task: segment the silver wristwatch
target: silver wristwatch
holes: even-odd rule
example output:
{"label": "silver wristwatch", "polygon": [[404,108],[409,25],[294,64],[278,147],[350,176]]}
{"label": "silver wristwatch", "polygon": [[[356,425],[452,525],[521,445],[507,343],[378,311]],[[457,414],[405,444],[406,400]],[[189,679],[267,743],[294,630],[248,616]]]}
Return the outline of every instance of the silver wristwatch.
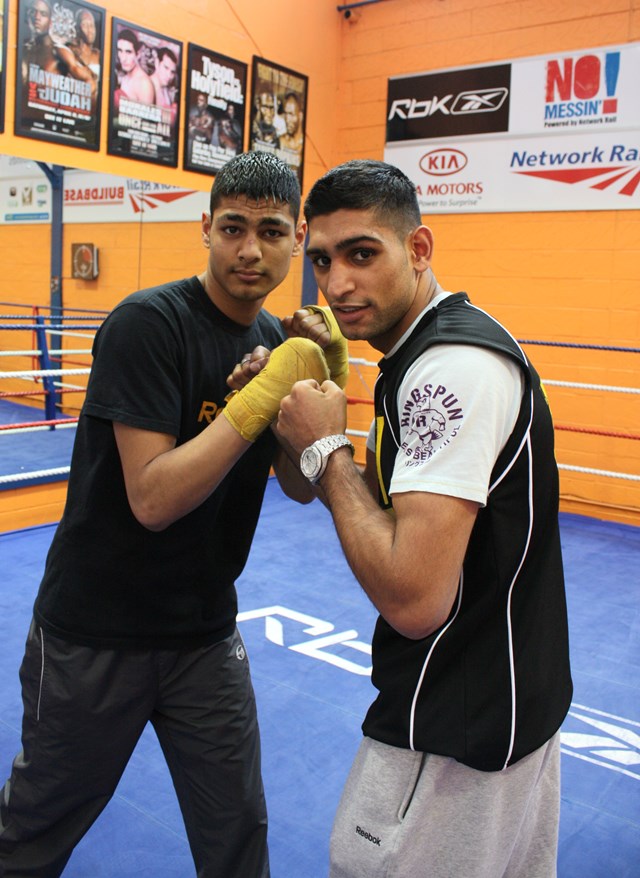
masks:
{"label": "silver wristwatch", "polygon": [[353,455],[355,451],[354,446],[344,434],[338,434],[321,438],[303,450],[300,460],[300,468],[303,475],[307,477],[312,484],[316,483],[324,473],[327,465],[328,458],[332,452],[344,446],[349,446]]}

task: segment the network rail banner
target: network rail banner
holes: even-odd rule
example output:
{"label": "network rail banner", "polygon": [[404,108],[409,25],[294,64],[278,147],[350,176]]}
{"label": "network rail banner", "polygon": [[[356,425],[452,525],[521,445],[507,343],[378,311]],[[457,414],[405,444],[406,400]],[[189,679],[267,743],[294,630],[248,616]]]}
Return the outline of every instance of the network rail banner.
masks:
{"label": "network rail banner", "polygon": [[403,170],[416,184],[421,210],[428,213],[599,210],[637,209],[640,205],[640,103],[637,96],[637,84],[640,80],[640,42],[589,49],[389,79],[388,90],[385,160]]}

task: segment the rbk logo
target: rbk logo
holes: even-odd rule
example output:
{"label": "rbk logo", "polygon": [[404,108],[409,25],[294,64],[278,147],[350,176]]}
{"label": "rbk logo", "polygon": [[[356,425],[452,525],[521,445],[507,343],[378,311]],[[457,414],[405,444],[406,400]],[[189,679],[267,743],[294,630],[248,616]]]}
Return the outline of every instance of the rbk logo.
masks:
{"label": "rbk logo", "polygon": [[403,119],[418,119],[433,116],[437,111],[445,115],[465,115],[494,112],[502,106],[508,94],[508,88],[499,87],[491,89],[482,89],[471,91],[464,91],[457,94],[448,94],[443,97],[435,96],[431,99],[421,100],[407,98],[394,100],[389,111],[388,121],[396,117]]}
{"label": "rbk logo", "polygon": [[508,88],[496,88],[462,92],[456,97],[451,109],[451,114],[464,114],[494,112],[500,109],[508,94]]}
{"label": "rbk logo", "polygon": [[640,781],[640,723],[577,704],[572,704],[568,715],[563,724],[561,735],[562,753],[625,775]]}

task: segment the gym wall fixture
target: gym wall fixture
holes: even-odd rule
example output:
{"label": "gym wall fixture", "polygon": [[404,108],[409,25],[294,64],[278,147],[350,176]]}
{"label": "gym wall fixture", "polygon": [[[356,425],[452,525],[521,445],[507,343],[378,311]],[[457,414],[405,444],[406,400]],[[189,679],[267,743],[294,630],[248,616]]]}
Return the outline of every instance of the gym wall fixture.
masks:
{"label": "gym wall fixture", "polygon": [[99,274],[98,261],[98,249],[94,243],[72,243],[72,279],[92,280],[97,278]]}
{"label": "gym wall fixture", "polygon": [[371,5],[375,3],[384,2],[384,0],[360,0],[357,2],[337,6],[337,11],[341,13],[346,21],[354,25],[360,18],[361,14],[359,8],[364,6]]}

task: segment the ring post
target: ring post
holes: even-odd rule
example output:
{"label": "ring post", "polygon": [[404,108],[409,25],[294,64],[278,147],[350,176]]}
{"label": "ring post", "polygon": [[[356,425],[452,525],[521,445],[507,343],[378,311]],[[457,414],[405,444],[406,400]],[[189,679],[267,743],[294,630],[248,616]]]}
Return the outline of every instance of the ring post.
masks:
{"label": "ring post", "polygon": [[[47,371],[53,369],[49,355],[44,320],[45,319],[41,314],[35,317],[37,326],[35,330],[39,350],[40,368]],[[56,400],[56,391],[53,376],[44,373],[42,380],[45,393],[45,420],[56,420],[58,416]],[[54,430],[56,425],[51,425],[49,429]]]}

